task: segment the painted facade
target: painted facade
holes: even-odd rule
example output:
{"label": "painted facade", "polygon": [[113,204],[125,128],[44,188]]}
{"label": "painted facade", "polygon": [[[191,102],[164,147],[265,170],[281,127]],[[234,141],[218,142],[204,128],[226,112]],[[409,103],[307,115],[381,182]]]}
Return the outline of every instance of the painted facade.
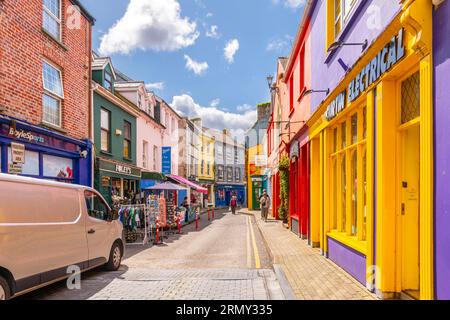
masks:
{"label": "painted facade", "polygon": [[[50,9],[46,4],[32,2],[4,1],[0,2],[0,43],[1,49],[0,76],[0,172],[92,186],[92,145],[90,89],[90,79],[91,35],[94,19],[77,1],[63,0]],[[52,10],[59,17],[54,29],[43,23],[43,17],[48,18]],[[76,19],[80,26],[77,30],[64,27],[70,19]],[[20,160],[12,157],[12,149],[22,150],[24,157]]]}
{"label": "painted facade", "polygon": [[215,205],[215,194],[214,190],[215,174],[214,170],[215,166],[215,141],[213,136],[209,134],[205,128],[202,128],[199,138],[200,142],[198,166],[198,176],[199,182],[203,187],[208,189],[208,194],[203,196],[202,203],[205,208],[210,204]]}
{"label": "painted facade", "polygon": [[450,2],[447,0],[433,12],[433,42],[434,79],[435,89],[434,100],[435,142],[436,155],[435,170],[436,177],[435,184],[435,278],[435,299],[450,300],[450,235],[448,231],[450,227],[450,218],[448,214],[450,207],[450,201],[447,174],[449,171],[450,152],[448,146],[448,137],[450,133],[448,122],[450,119],[449,107],[450,95],[448,88],[450,69],[450,40],[448,36],[448,30],[450,30]]}
{"label": "painted facade", "polygon": [[115,90],[115,82],[117,77],[110,59],[98,57],[93,55],[93,79],[94,133],[94,142],[96,158],[94,172],[94,186],[111,205],[115,196],[123,200],[130,200],[140,191],[141,170],[137,165],[136,149],[137,133],[137,119],[140,114],[140,109]]}
{"label": "painted facade", "polygon": [[[330,88],[329,96],[311,95],[311,116],[307,123],[311,145],[310,155],[311,167],[311,222],[311,233],[318,235],[318,243],[323,253],[382,298],[400,297],[406,295],[414,298],[431,299],[435,297],[434,254],[434,227],[433,120],[433,57],[432,34],[433,8],[431,1],[422,0],[408,1],[342,1],[341,10],[334,10],[335,0],[322,1],[309,1],[307,13],[311,18],[311,56],[316,58],[311,63],[311,88],[315,89]],[[340,45],[346,43],[361,43],[350,46]]]}

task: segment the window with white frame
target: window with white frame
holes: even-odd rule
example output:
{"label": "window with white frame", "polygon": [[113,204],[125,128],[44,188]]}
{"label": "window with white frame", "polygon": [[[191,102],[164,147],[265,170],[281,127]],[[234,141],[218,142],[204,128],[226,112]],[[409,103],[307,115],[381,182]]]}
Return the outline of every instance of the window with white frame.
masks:
{"label": "window with white frame", "polygon": [[110,112],[107,110],[102,108],[101,111],[101,151],[110,152],[110,142],[111,132],[110,128],[111,118]]}
{"label": "window with white frame", "polygon": [[43,0],[43,26],[44,30],[54,37],[56,39],[60,41],[61,39],[61,0]]}
{"label": "window with white frame", "polygon": [[113,85],[113,78],[112,74],[109,70],[105,69],[104,78],[104,86],[107,90],[112,91]]}
{"label": "window with white frame", "polygon": [[153,148],[153,170],[155,170],[156,172],[157,168],[158,152],[158,147],[155,145]]}
{"label": "window with white frame", "polygon": [[339,36],[343,28],[347,22],[348,17],[359,0],[334,0],[334,20],[335,38]]}
{"label": "window with white frame", "polygon": [[61,71],[45,61],[43,63],[43,85],[44,89],[43,98],[43,122],[60,127],[61,125],[61,100],[64,98]]}
{"label": "window with white frame", "polygon": [[143,152],[142,154],[143,168],[147,168],[148,162],[148,142],[144,140],[143,143]]}

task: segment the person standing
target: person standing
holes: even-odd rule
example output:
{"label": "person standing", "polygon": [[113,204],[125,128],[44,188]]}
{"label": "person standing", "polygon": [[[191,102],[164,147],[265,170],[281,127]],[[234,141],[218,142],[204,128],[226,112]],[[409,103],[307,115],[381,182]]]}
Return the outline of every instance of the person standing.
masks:
{"label": "person standing", "polygon": [[270,206],[270,198],[268,195],[266,190],[263,190],[263,194],[260,198],[261,215],[265,222],[267,222],[269,208]]}
{"label": "person standing", "polygon": [[235,194],[234,193],[230,201],[230,205],[233,216],[234,215],[236,214],[237,200],[237,198]]}

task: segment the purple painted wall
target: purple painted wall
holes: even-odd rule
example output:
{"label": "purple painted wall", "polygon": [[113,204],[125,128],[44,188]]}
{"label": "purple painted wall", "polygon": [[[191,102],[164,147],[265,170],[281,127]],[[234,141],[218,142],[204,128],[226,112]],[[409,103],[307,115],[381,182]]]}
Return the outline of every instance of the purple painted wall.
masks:
{"label": "purple painted wall", "polygon": [[[335,51],[333,55],[329,57],[327,63],[326,44],[326,40],[324,31],[326,28],[326,1],[322,0],[318,0],[313,12],[311,22],[312,51],[311,56],[316,58],[311,64],[312,72],[312,89],[319,90],[329,88],[331,93],[344,77],[346,73],[338,61],[340,58],[350,69],[357,60],[362,55],[361,46],[345,46]],[[363,42],[366,38],[370,45],[383,31],[401,9],[399,1],[373,0],[361,0],[355,11],[349,16],[348,21],[339,40],[346,42]],[[311,112],[314,112],[320,104],[325,99],[325,95],[320,93],[312,95],[312,101]]]}
{"label": "purple painted wall", "polygon": [[328,238],[328,246],[329,250],[328,254],[330,259],[354,277],[354,278],[365,286],[366,284],[366,257],[360,253],[353,250],[343,245],[332,238]]}
{"label": "purple painted wall", "polygon": [[434,32],[433,36],[434,40],[434,52],[435,100],[435,148],[436,152],[435,207],[435,235],[436,239],[435,248],[435,287],[437,299],[450,299],[450,190],[449,186],[450,174],[450,146],[448,138],[450,134],[450,92],[449,88],[450,76],[450,40],[449,36],[450,24],[450,1],[446,0],[442,6],[434,12]]}

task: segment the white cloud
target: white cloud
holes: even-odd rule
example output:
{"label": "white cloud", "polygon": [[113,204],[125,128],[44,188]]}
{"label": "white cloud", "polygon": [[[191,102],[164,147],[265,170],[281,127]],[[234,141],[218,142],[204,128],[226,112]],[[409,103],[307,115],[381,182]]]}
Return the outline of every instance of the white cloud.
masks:
{"label": "white cloud", "polygon": [[154,90],[164,90],[165,86],[165,83],[163,82],[158,82],[154,83],[150,83],[146,84],[146,88],[151,91]]}
{"label": "white cloud", "polygon": [[212,25],[206,32],[206,36],[212,38],[219,39],[220,37],[220,36],[218,32],[218,26],[216,25]]}
{"label": "white cloud", "polygon": [[117,53],[128,54],[137,49],[145,50],[164,51],[173,51],[193,45],[199,36],[196,23],[191,21],[186,17],[181,17],[181,9],[178,0],[131,0],[123,17],[116,22],[102,38],[99,50],[102,55],[109,55]]}
{"label": "white cloud", "polygon": [[[305,0],[283,0],[285,6],[295,9],[297,9],[305,4]],[[273,0],[271,1],[275,4],[277,4],[281,1],[279,0]]]}
{"label": "white cloud", "polygon": [[253,106],[248,104],[245,104],[237,106],[236,110],[241,113],[244,112],[244,113],[252,110],[256,110],[257,109]]}
{"label": "white cloud", "polygon": [[184,55],[184,57],[186,61],[186,68],[191,71],[193,71],[196,75],[200,75],[204,73],[209,67],[207,62],[198,62],[194,60],[190,57],[188,55]]}
{"label": "white cloud", "polygon": [[240,45],[238,40],[236,39],[231,39],[226,45],[224,49],[224,54],[226,59],[230,64],[234,62],[234,57],[239,48]]}
{"label": "white cloud", "polygon": [[213,17],[213,13],[210,12],[206,14],[206,17],[209,18]]}
{"label": "white cloud", "polygon": [[221,100],[217,98],[217,99],[212,100],[210,104],[210,106],[215,108],[219,106],[220,104],[220,102]]}
{"label": "white cloud", "polygon": [[195,102],[191,95],[183,94],[179,96],[174,96],[171,105],[177,111],[184,116],[191,117],[202,117],[204,127],[219,129],[220,130],[226,128],[231,129],[233,134],[242,139],[246,130],[250,128],[253,125],[257,118],[256,108],[247,111],[243,114],[228,112],[212,107],[204,107]]}
{"label": "white cloud", "polygon": [[266,51],[271,51],[279,53],[283,53],[284,52],[289,51],[291,45],[292,39],[292,37],[286,34],[283,38],[271,39],[268,44],[266,48]]}

